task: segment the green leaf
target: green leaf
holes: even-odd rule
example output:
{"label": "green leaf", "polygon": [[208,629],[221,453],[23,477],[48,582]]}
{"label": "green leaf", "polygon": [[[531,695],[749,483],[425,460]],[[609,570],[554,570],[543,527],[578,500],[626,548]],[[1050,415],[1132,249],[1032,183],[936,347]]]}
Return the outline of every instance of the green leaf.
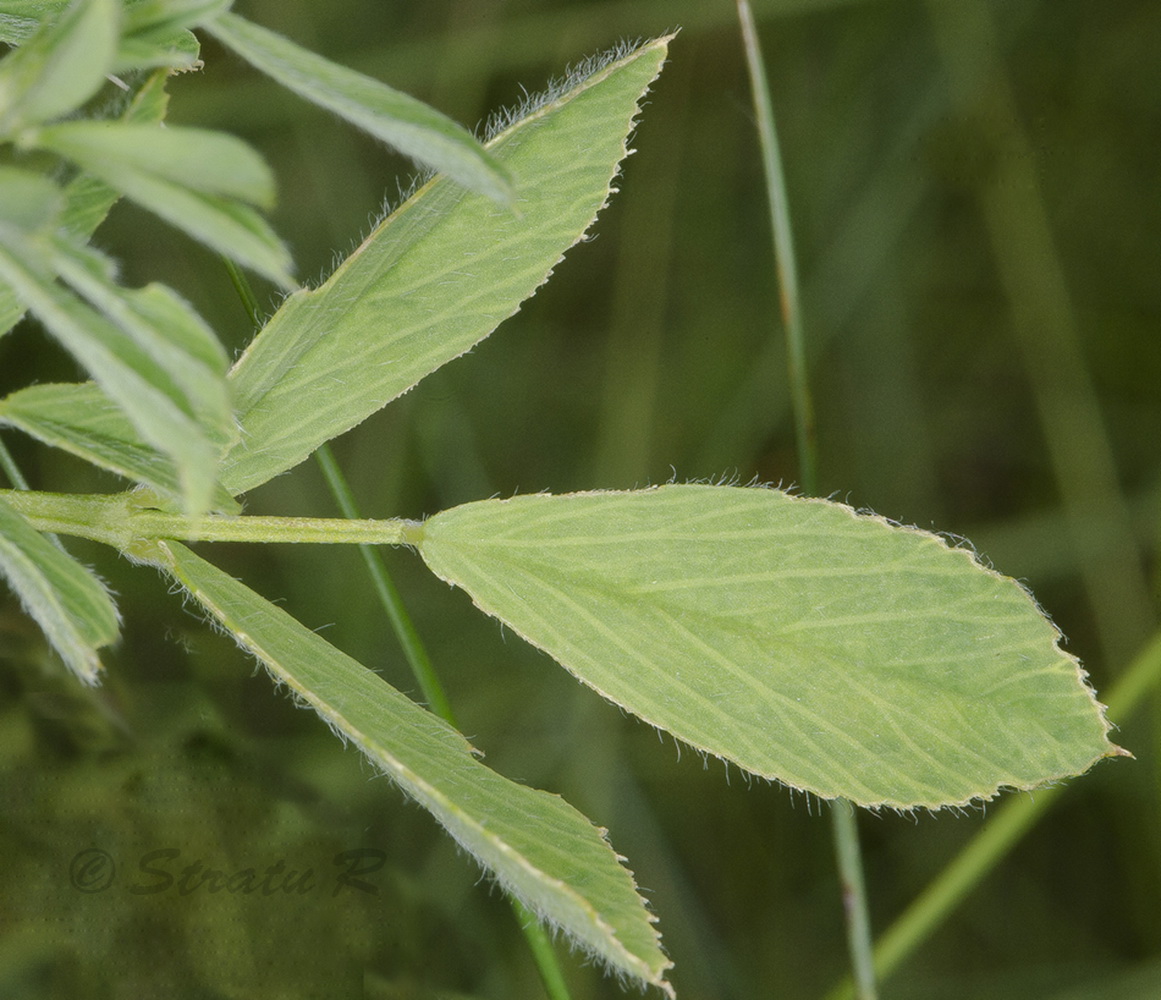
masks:
{"label": "green leaf", "polygon": [[268,208],[274,202],[275,188],[273,174],[259,155],[242,141],[227,134],[205,129],[110,121],[74,121],[45,127],[36,131],[27,141],[72,160],[85,169],[108,180],[125,172],[147,175],[193,191],[242,200]]}
{"label": "green leaf", "polygon": [[243,492],[298,464],[323,442],[347,430],[488,335],[543,283],[566,251],[582,237],[606,201],[640,100],[664,61],[667,38],[603,64],[499,133],[487,147],[519,179],[518,215],[478,195],[467,194],[443,177],[427,183],[381,224],[319,289],[292,294],[252,343],[231,374],[244,437],[226,459],[223,481],[233,493]]}
{"label": "green leaf", "polygon": [[[147,485],[176,507],[184,506],[180,474],[173,460],[156,449],[138,433],[123,411],[96,384],[46,384],[26,387],[0,400],[0,423],[19,429],[52,447],[59,448],[139,484]],[[216,486],[209,507],[219,513],[239,513],[240,507],[221,486]]]}
{"label": "green leaf", "polygon": [[68,157],[89,173],[198,240],[288,289],[295,286],[289,272],[292,263],[289,253],[272,229],[254,210],[234,200],[240,198],[263,205],[273,199],[273,179],[263,161],[241,141],[224,134],[194,129],[166,128],[115,122],[72,122],[28,133],[27,142]]}
{"label": "green leaf", "polygon": [[95,685],[101,668],[97,650],[115,640],[119,635],[117,611],[103,586],[92,573],[34,529],[4,501],[0,499],[0,571],[19,598],[28,614],[35,620],[64,661],[83,682]]}
{"label": "green leaf", "polygon": [[[87,242],[121,195],[103,182],[89,174],[81,173],[72,179],[64,189],[65,204],[59,220],[60,226],[80,242]],[[158,123],[164,118],[168,101],[165,86],[169,71],[162,70],[147,77],[135,93],[122,116],[122,120],[140,123]],[[25,309],[10,287],[0,284],[0,336],[9,331],[23,315]],[[6,183],[0,179],[0,187]],[[19,202],[23,198],[11,198]]]}
{"label": "green leaf", "polygon": [[152,556],[245,648],[265,664],[276,680],[287,685],[339,734],[352,742],[444,826],[453,837],[509,891],[537,915],[563,930],[581,947],[623,973],[671,992],[663,977],[669,964],[660,949],[657,932],[630,875],[597,828],[559,797],[512,782],[481,764],[462,735],[278,608],[178,543],[159,543]]}
{"label": "green leaf", "polygon": [[229,406],[221,379],[227,367],[227,354],[214,334],[193,308],[168,287],[154,283],[137,290],[126,289],[114,282],[112,264],[94,251],[81,248],[62,240],[57,242],[53,262],[59,275],[119,326],[187,392],[190,413],[207,408],[227,420]]}
{"label": "green leaf", "polygon": [[95,94],[112,68],[119,36],[120,4],[117,0],[78,0],[0,62],[0,134],[9,134],[28,125],[53,119],[72,112]]}
{"label": "green leaf", "polygon": [[[87,242],[120,197],[113,188],[90,174],[80,173],[65,188],[67,202],[62,219],[62,227],[81,242]],[[163,69],[150,74],[136,91],[122,116],[123,121],[141,124],[159,124],[166,116],[169,97],[165,88],[170,73]]]}
{"label": "green leaf", "polygon": [[55,227],[64,205],[64,193],[50,180],[44,176],[17,168],[0,165],[0,225],[7,225],[22,231],[48,233]]}
{"label": "green leaf", "polygon": [[69,0],[0,0],[0,41],[16,48],[28,41],[44,23],[56,20],[68,5]]}
{"label": "green leaf", "polygon": [[[55,282],[49,256],[37,242],[0,230],[0,280],[6,281],[53,335],[73,354],[126,413],[140,436],[171,457],[179,468],[187,510],[192,516],[207,509],[216,479],[219,460],[232,427],[224,382],[206,369],[204,359],[181,349],[180,337],[191,343],[202,336],[195,315],[170,292],[154,288],[130,293],[107,282],[56,249],[51,259],[113,318],[115,323],[91,309]],[[160,330],[160,323],[173,323],[173,330]]]}
{"label": "green leaf", "polygon": [[302,48],[279,35],[228,13],[207,26],[215,37],[261,71],[305,99],[331,111],[422,164],[442,172],[472,190],[506,204],[513,198],[512,183],[506,168],[487,153],[466,129],[414,98]]}
{"label": "green leaf", "polygon": [[158,37],[169,36],[212,20],[231,7],[233,0],[135,0],[126,11],[125,35]]}
{"label": "green leaf", "polygon": [[[187,509],[192,515],[202,513],[208,504],[222,453],[238,439],[225,373],[227,361],[224,349],[200,316],[172,290],[156,283],[137,290],[124,289],[101,271],[102,259],[94,253],[83,253],[61,242],[54,261],[59,274],[129,338],[135,351],[122,351],[122,356],[144,378],[180,410],[168,436],[165,432],[165,416],[154,412],[150,420],[160,425],[138,430],[176,461]],[[132,420],[135,411],[118,400]],[[175,439],[176,434],[185,434],[184,441]]]}
{"label": "green leaf", "polygon": [[181,31],[161,38],[145,37],[122,37],[113,69],[119,73],[129,73],[147,69],[162,67],[178,72],[199,68],[200,45],[196,36],[190,31]]}
{"label": "green leaf", "polygon": [[200,48],[197,38],[187,29],[214,17],[230,7],[232,0],[142,0],[131,5],[126,9],[126,19],[115,67],[117,72],[162,66],[181,71],[196,67]]}
{"label": "green leaf", "polygon": [[864,806],[935,807],[991,798],[1002,786],[1024,789],[1083,772],[1099,759],[1121,752],[1107,740],[1108,725],[1076,659],[1058,649],[1059,634],[1026,591],[933,534],[901,527],[828,501],[797,498],[772,490],[674,484],[649,491],[524,497],[471,503],[433,516],[414,539],[435,574],[467,591],[478,606],[548,653],[605,697],[702,751],[733,761],[748,771],[827,798],[841,796]]}

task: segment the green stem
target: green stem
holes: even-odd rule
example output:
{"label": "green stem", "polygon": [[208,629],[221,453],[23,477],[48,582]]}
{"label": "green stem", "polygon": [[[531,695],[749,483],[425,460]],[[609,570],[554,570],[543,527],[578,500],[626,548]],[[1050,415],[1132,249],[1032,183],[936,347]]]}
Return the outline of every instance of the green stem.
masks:
{"label": "green stem", "polygon": [[[967,896],[1034,826],[1069,786],[1055,785],[1009,801],[993,814],[985,826],[920,894],[880,938],[874,950],[874,968],[880,978],[886,977],[936,931]],[[1161,679],[1161,634],[1159,630],[1133,660],[1115,685],[1108,702],[1108,717],[1113,723],[1125,721]],[[853,983],[848,979],[829,993],[826,1000],[847,1000],[855,995]]]}
{"label": "green stem", "polygon": [[509,897],[518,922],[532,953],[548,997],[552,1000],[572,1000],[547,931],[534,914],[514,897]]}
{"label": "green stem", "polygon": [[[813,404],[810,390],[805,345],[805,331],[800,302],[799,281],[787,193],[771,98],[756,28],[747,0],[737,0],[738,15],[751,83],[764,168],[774,244],[777,287],[779,291],[782,323],[786,329],[788,373],[802,488],[807,495],[818,494],[818,461]],[[832,819],[849,950],[860,1000],[875,1000],[876,995],[869,913],[855,810],[848,801],[840,799],[832,804]]]}
{"label": "green stem", "polygon": [[14,488],[26,492],[30,487],[4,442],[0,439],[0,466]]}
{"label": "green stem", "polygon": [[233,260],[224,256],[220,258],[245,309],[255,332],[259,331],[263,326],[260,308],[247,277]]}
{"label": "green stem", "polygon": [[[406,658],[431,710],[455,727],[459,728],[449,701],[420,636],[403,603],[400,595],[389,574],[381,555],[372,546],[364,545],[359,550],[381,604],[405,653]],[[316,458],[330,489],[344,516],[351,519],[358,519],[360,515],[352,493],[328,445],[323,444],[316,453]]]}
{"label": "green stem", "polygon": [[805,332],[800,302],[799,281],[787,193],[771,99],[756,28],[747,0],[738,0],[738,12],[752,88],[763,162],[774,243],[777,286],[779,290],[781,315],[786,332],[789,382],[794,419],[801,485],[806,495],[817,495],[817,448],[813,404],[810,390],[805,347]]}
{"label": "green stem", "polygon": [[[361,553],[381,604],[390,621],[416,679],[431,710],[457,729],[459,725],[435,668],[379,553],[368,545],[362,545]],[[547,933],[535,916],[514,897],[509,897],[520,927],[529,947],[550,1000],[570,1000],[570,995]],[[324,443],[316,453],[316,458],[331,491],[343,514],[350,519],[359,519],[359,511],[352,492],[329,446]]]}
{"label": "green stem", "polygon": [[[430,709],[455,728],[459,729],[452,707],[424,644],[380,555],[372,546],[377,543],[370,541],[360,545],[360,551],[376,592]],[[572,1000],[547,933],[537,918],[514,897],[509,897],[520,927],[532,954],[550,1000]],[[352,492],[329,446],[324,443],[316,452],[316,458],[335,500],[348,523],[387,523],[362,520]],[[232,281],[256,329],[261,326],[257,302],[246,276],[231,260],[224,259]],[[402,525],[403,541],[416,542],[423,528],[414,522],[397,522]]]}
{"label": "green stem", "polygon": [[850,957],[859,1000],[876,1000],[877,995],[870,924],[855,810],[852,804],[843,798],[833,803],[831,811]]}
{"label": "green stem", "polygon": [[59,494],[16,490],[0,490],[0,496],[39,530],[88,538],[130,552],[140,543],[163,539],[214,542],[381,544],[412,544],[421,536],[422,528],[418,523],[399,519],[377,520],[260,516],[208,515],[198,518],[138,506],[132,494],[105,495]]}
{"label": "green stem", "polygon": [[407,540],[410,523],[399,519],[383,520],[358,520],[323,518],[261,516],[227,516],[211,515],[192,520],[184,516],[149,510],[132,514],[130,523],[144,538],[167,538],[194,541],[211,541],[370,544],[374,545],[401,544]]}
{"label": "green stem", "polygon": [[[30,491],[30,485],[22,473],[4,442],[0,438],[0,466],[4,471],[12,485],[17,490],[23,492]],[[44,531],[45,537],[58,548],[64,551],[64,547],[56,533],[49,531]]]}

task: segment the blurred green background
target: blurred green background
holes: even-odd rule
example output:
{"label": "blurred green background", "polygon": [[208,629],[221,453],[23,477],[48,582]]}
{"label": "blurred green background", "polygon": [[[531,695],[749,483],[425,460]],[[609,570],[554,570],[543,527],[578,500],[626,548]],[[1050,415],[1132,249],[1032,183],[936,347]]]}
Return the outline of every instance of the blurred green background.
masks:
{"label": "blurred green background", "polygon": [[[1156,2],[754,0],[779,126],[799,255],[824,493],[903,522],[965,536],[996,569],[1027,582],[1105,695],[1155,627],[1161,452],[1161,7]],[[0,592],[0,865],[0,995],[16,997],[539,997],[542,989],[507,905],[437,826],[159,586],[159,579],[96,548],[70,542],[118,591],[126,622],[102,689],[87,693],[65,678],[11,595]],[[761,164],[733,0],[329,0],[238,0],[239,13],[428,101],[471,128],[594,50],[683,26],[644,111],[616,199],[535,298],[488,340],[334,445],[367,516],[417,516],[490,495],[716,479],[794,484],[797,474]],[[387,556],[468,735],[501,773],[559,793],[605,828],[656,908],[680,998],[821,997],[847,970],[827,806],[697,757],[602,701],[428,575],[408,552]],[[1103,763],[1075,786],[917,955],[883,985],[883,997],[1151,998],[1161,995],[1161,783],[1155,698],[1124,721],[1116,739],[1137,757]],[[204,71],[173,80],[172,121],[231,130],[257,145],[278,172],[281,196],[275,219],[308,282],[326,273],[406,181],[410,166],[206,44]],[[219,562],[406,691],[417,692],[353,550],[214,547]],[[218,260],[136,209],[120,205],[96,238],[135,284],[160,277],[192,300],[234,351],[250,337],[245,314]],[[960,814],[861,817],[873,921],[881,930],[986,822],[986,809]],[[169,868],[313,868],[319,888],[305,895],[131,894],[143,854],[175,848]],[[29,325],[0,341],[0,389],[76,376],[75,367]],[[336,508],[310,462],[249,496],[251,512],[332,515]],[[36,489],[113,490],[112,479],[9,435],[4,436]],[[106,892],[81,893],[69,883],[70,860],[90,847],[107,851],[118,878]],[[622,996],[623,987],[559,945],[575,1000]],[[364,847],[384,852],[369,893],[336,883],[335,854]]]}

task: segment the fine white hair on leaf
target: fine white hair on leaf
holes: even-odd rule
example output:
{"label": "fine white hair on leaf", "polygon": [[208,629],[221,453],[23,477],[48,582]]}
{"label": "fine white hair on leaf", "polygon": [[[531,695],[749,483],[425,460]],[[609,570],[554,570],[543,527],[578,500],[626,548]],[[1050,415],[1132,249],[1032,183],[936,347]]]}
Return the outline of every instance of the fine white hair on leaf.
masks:
{"label": "fine white hair on leaf", "polygon": [[[485,144],[516,123],[532,115],[563,97],[590,77],[619,60],[628,56],[640,46],[641,40],[633,42],[623,42],[599,54],[590,57],[568,68],[562,76],[551,79],[544,90],[531,94],[525,89],[523,99],[511,107],[494,112],[486,119],[479,137]],[[438,174],[434,169],[424,168],[413,173],[407,181],[397,180],[397,192],[395,198],[385,197],[377,214],[373,216],[366,235],[352,240],[354,250],[361,245],[391,216],[410,200]],[[344,257],[335,261],[331,273],[343,263]],[[319,285],[323,283],[330,275],[320,275]],[[587,232],[580,237],[581,242],[590,237]],[[626,147],[624,155],[630,155],[632,150]],[[617,188],[611,186],[610,196]]]}
{"label": "fine white hair on leaf", "polygon": [[632,42],[624,41],[605,51],[586,58],[567,68],[562,76],[551,78],[543,91],[530,94],[525,90],[523,99],[512,107],[492,113],[485,122],[481,141],[489,142],[513,124],[534,114],[562,97],[587,79],[613,63],[628,56],[640,46],[641,39]]}

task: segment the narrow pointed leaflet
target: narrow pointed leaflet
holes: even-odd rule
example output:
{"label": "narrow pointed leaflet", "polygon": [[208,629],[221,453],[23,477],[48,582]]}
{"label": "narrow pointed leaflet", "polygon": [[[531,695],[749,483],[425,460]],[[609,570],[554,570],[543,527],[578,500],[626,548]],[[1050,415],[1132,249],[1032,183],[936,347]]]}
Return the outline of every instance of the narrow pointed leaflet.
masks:
{"label": "narrow pointed leaflet", "polygon": [[631,877],[596,826],[558,796],[509,781],[480,762],[462,735],[286,613],[178,543],[158,543],[149,558],[168,572],[247,650],[264,663],[276,680],[287,685],[340,735],[356,744],[367,757],[437,819],[459,843],[510,892],[539,917],[565,932],[578,946],[620,972],[673,994],[663,976],[670,964],[660,948],[657,931]]}
{"label": "narrow pointed leaflet", "polygon": [[320,288],[292,294],[251,344],[230,374],[243,437],[224,461],[223,483],[237,495],[304,461],[319,445],[351,428],[487,336],[547,279],[566,251],[583,237],[609,196],[643,94],[661,68],[668,39],[660,39],[597,66],[498,133],[486,149],[514,175],[518,194],[513,211],[439,176],[423,186],[373,231]]}
{"label": "narrow pointed leaflet", "polygon": [[20,599],[24,608],[39,625],[53,647],[78,678],[89,685],[97,683],[101,666],[97,650],[115,641],[119,633],[118,613],[103,585],[91,572],[33,528],[9,505],[0,498],[0,573]]}

